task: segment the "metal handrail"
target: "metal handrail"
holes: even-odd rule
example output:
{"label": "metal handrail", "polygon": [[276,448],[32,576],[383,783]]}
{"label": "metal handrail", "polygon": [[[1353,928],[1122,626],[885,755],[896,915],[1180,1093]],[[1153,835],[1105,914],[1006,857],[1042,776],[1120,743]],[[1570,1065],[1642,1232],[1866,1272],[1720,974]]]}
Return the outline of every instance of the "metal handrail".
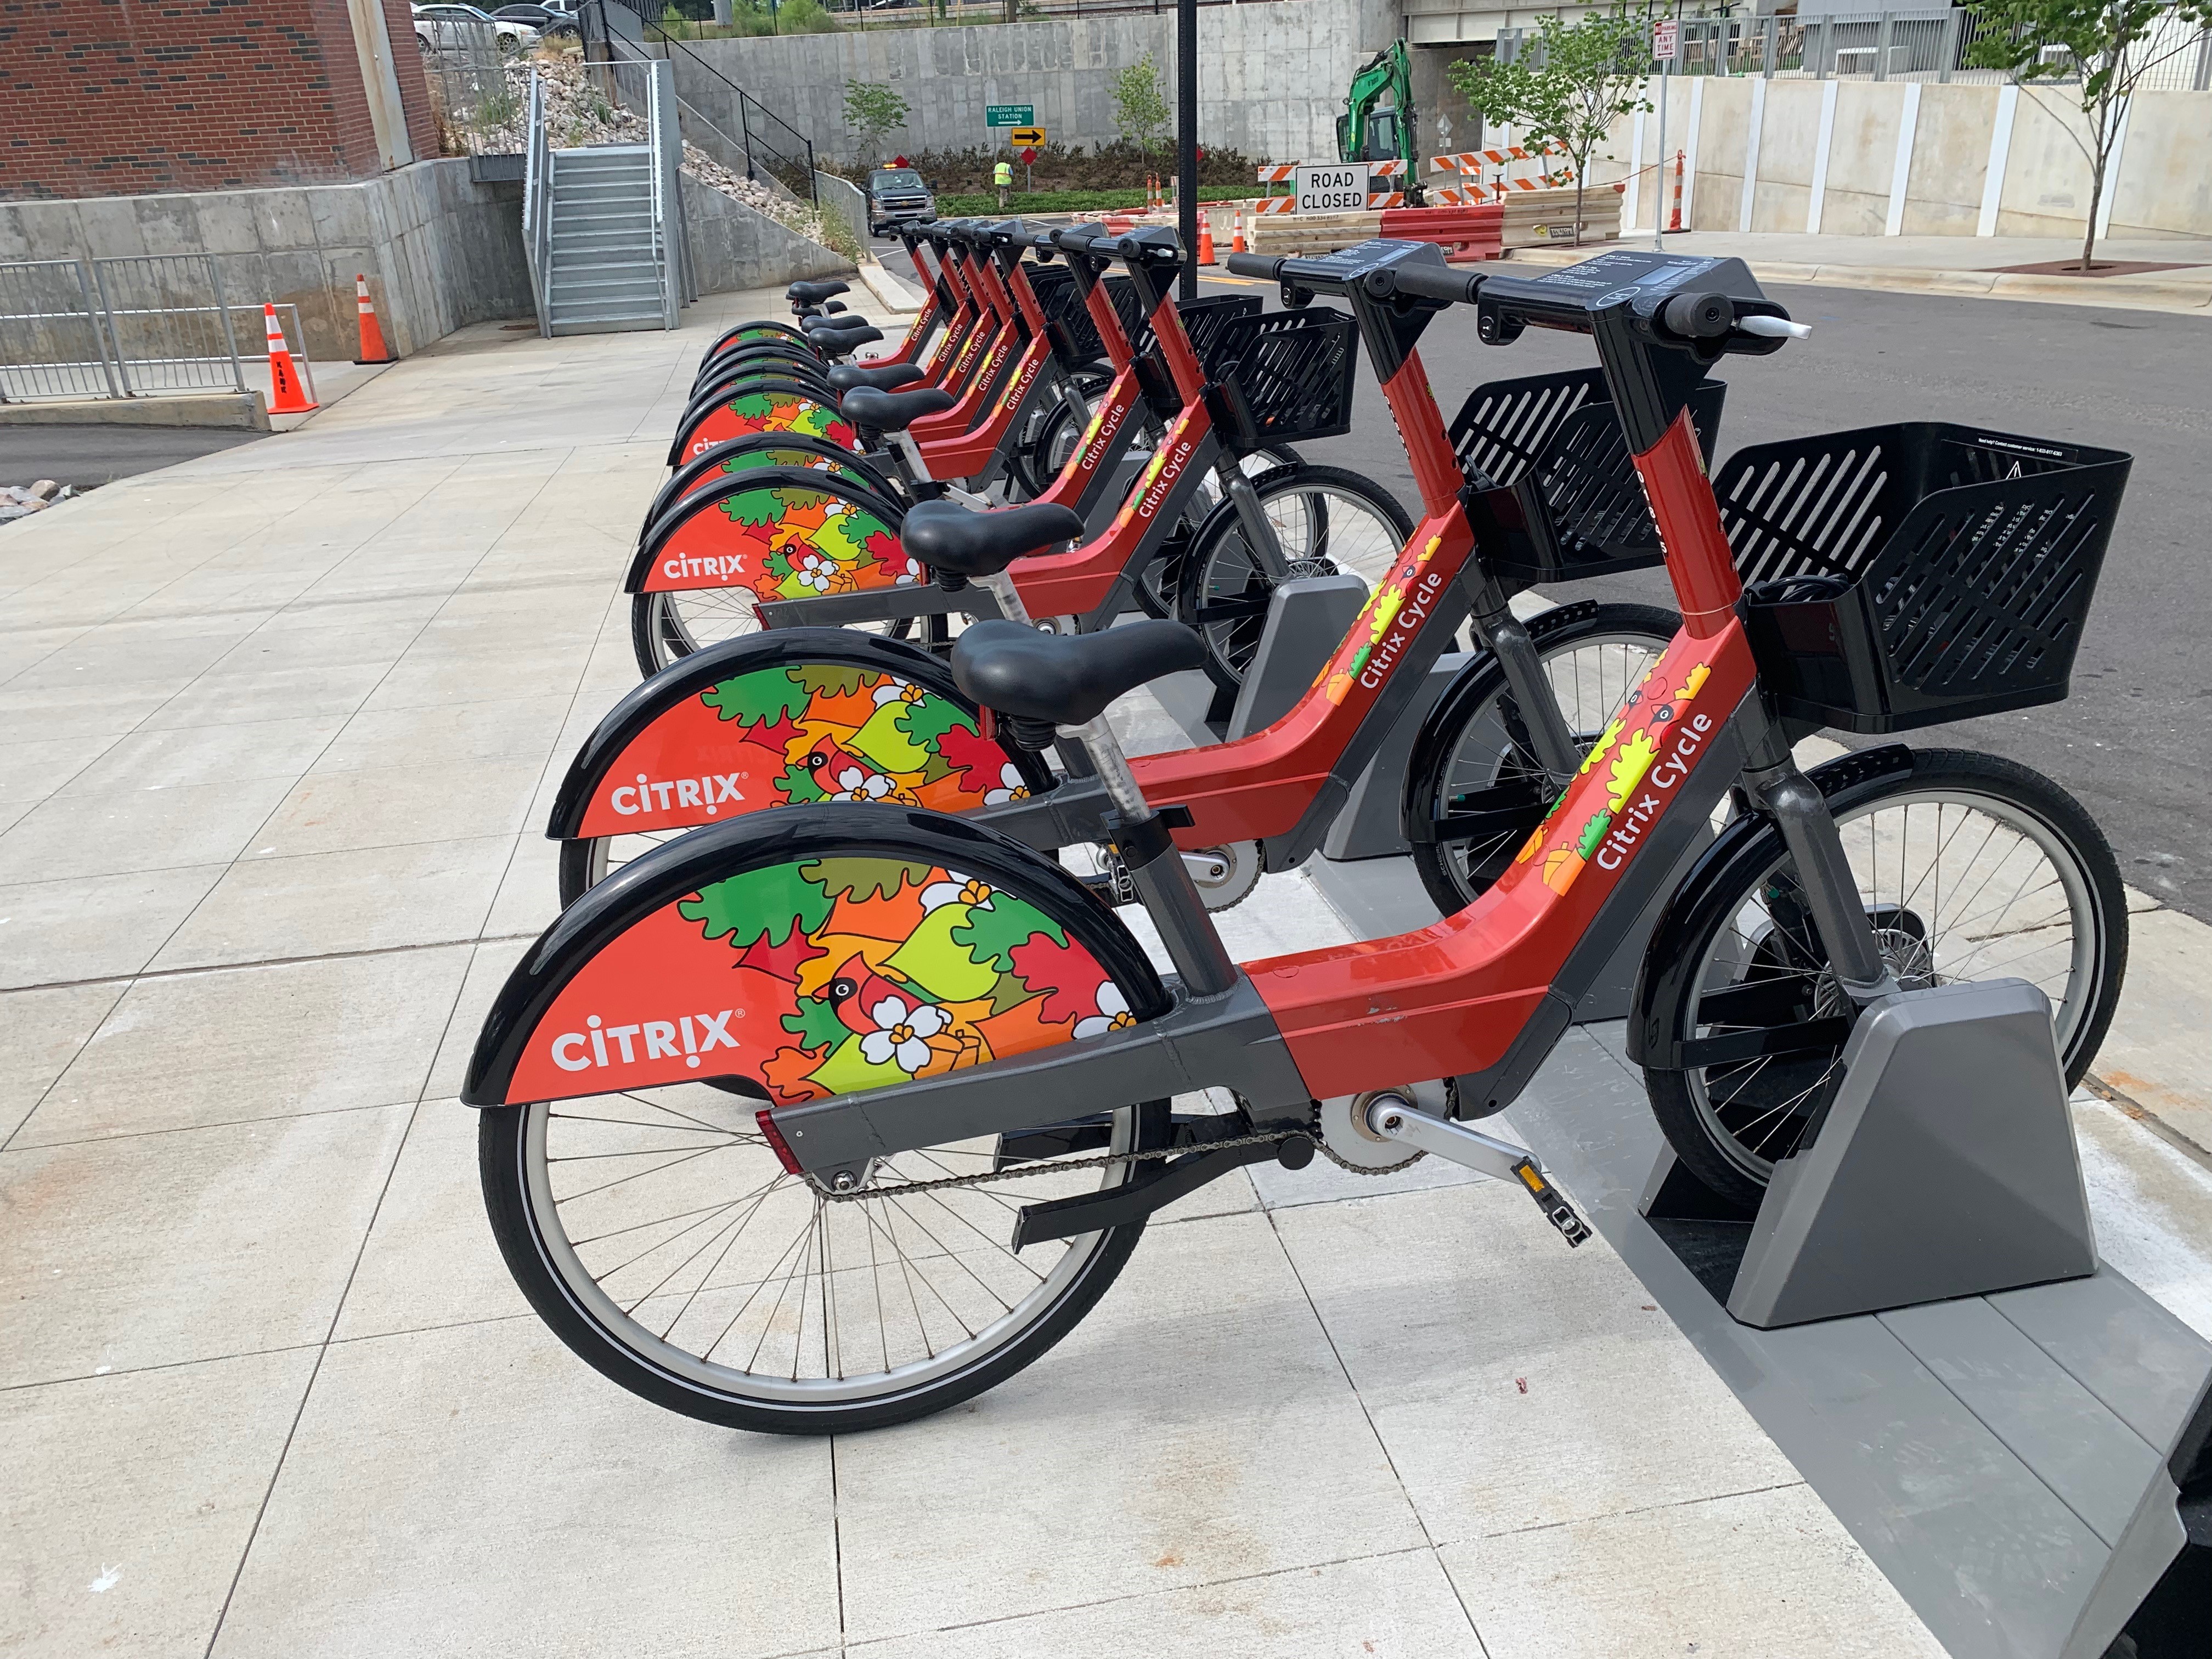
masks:
{"label": "metal handrail", "polygon": [[[779,145],[773,132],[763,131],[760,137],[761,146],[795,172],[804,171],[810,204],[819,205],[814,185],[816,158],[813,143],[678,38],[669,34],[656,19],[641,16],[641,21],[653,31],[664,52],[681,49],[687,60],[718,80],[737,95],[742,148],[746,156],[748,179],[757,181],[753,161],[756,117],[787,134],[791,143]],[[805,156],[803,170],[791,145],[803,149]],[[773,168],[768,168],[771,179],[778,177]],[[616,42],[611,35],[608,43],[611,48]],[[787,180],[785,187],[796,198]]]}
{"label": "metal handrail", "polygon": [[664,176],[665,138],[663,129],[660,75],[648,70],[647,121],[650,145],[651,219],[653,253],[661,295],[665,328],[677,327],[677,297],[674,289],[672,251],[667,233]]}

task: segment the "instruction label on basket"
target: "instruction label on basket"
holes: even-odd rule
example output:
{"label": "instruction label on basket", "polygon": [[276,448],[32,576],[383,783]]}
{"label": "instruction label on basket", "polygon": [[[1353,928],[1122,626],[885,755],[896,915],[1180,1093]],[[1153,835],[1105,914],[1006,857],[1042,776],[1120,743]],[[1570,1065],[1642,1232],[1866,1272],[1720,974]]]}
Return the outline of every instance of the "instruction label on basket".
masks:
{"label": "instruction label on basket", "polygon": [[1364,162],[1347,165],[1298,165],[1294,171],[1295,212],[1313,213],[1364,210],[1367,208],[1368,168]]}

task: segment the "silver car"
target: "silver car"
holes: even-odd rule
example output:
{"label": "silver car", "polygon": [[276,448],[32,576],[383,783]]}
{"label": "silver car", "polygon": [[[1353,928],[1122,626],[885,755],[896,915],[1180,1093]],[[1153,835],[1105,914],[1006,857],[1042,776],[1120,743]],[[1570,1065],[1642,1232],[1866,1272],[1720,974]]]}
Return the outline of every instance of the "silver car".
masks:
{"label": "silver car", "polygon": [[476,6],[460,3],[415,4],[412,9],[416,37],[422,51],[463,51],[486,40],[493,41],[501,55],[525,54],[535,49],[541,39],[540,31],[518,21],[496,19]]}

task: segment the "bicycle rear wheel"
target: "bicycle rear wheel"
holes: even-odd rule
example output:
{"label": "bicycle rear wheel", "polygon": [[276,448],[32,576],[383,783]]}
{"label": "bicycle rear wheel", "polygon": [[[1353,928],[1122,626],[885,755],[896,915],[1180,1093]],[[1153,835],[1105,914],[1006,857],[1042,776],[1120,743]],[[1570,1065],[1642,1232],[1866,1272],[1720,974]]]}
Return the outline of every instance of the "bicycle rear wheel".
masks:
{"label": "bicycle rear wheel", "polygon": [[[2029,980],[2050,997],[2068,1085],[2077,1084],[2094,1058],[2115,1009],[2127,954],[2128,921],[2119,871],[2105,836],[2079,803],[2051,781],[2008,760],[1965,750],[1913,750],[1909,769],[1832,791],[1828,801],[1886,961],[1905,989],[2009,976]],[[1638,1024],[1668,1045],[1807,1024],[1850,1013],[1777,829],[1764,821],[1674,899],[1647,954],[1638,992]],[[1676,1155],[1711,1188],[1748,1205],[1759,1201],[1777,1161],[1796,1150],[1843,1079],[1842,1042],[1837,1041],[1739,1060],[1644,1068],[1654,1112]]]}
{"label": "bicycle rear wheel", "polygon": [[[723,836],[745,843],[675,909],[706,920],[707,940],[670,945],[726,958],[714,996],[745,1005],[728,1027],[775,1050],[750,1081],[755,1097],[689,1083],[483,1111],[479,1164],[490,1222],[511,1271],[537,1311],[578,1356],[631,1393],[702,1420],[774,1432],[824,1433],[882,1425],[941,1409],[1000,1382],[1048,1352],[1103,1296],[1142,1233],[1142,1221],[1013,1249],[1011,1230],[1019,1206],[1130,1182],[1142,1164],[1099,1159],[1165,1147],[1171,1130],[1166,1102],[1134,1103],[1063,1125],[1043,1106],[1036,1135],[993,1137],[902,1152],[871,1162],[858,1188],[834,1191],[787,1173],[755,1117],[770,1091],[786,1102],[883,1085],[1105,1030],[1164,1001],[1158,981],[1124,927],[1073,879],[1032,854],[976,841],[921,836],[911,848],[858,829],[851,836],[822,833],[820,817],[793,836]],[[923,1184],[981,1175],[1000,1179],[918,1190]]]}

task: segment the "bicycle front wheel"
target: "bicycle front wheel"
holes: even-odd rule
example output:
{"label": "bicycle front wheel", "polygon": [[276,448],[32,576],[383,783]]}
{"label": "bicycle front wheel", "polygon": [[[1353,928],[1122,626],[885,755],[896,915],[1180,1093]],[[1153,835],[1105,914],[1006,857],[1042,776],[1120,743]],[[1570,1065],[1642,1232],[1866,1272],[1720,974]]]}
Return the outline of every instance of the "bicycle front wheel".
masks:
{"label": "bicycle front wheel", "polygon": [[[1413,522],[1394,495],[1381,486],[1345,469],[1301,463],[1266,471],[1252,481],[1264,515],[1281,550],[1288,580],[1346,574],[1359,576],[1370,589],[1383,579],[1413,534]],[[1218,507],[1195,535],[1182,562],[1176,616],[1199,631],[1205,644],[1205,667],[1216,684],[1231,691],[1241,685],[1265,628],[1270,597],[1276,585],[1232,503]]]}
{"label": "bicycle front wheel", "polygon": [[[2112,1018],[2125,967],[2129,929],[2120,873],[2108,843],[2089,815],[2058,785],[2017,763],[1976,752],[1915,750],[1909,768],[1828,796],[1850,866],[1886,961],[1905,989],[2006,977],[2027,980],[2049,996],[2069,1086],[2085,1073]],[[1691,920],[1682,937],[1654,943],[1638,987],[1644,1028],[1681,1042],[1805,1024],[1850,1012],[1806,906],[1796,872],[1771,822],[1673,907]],[[1644,1076],[1656,1116],[1679,1158],[1709,1188],[1748,1205],[1759,1201],[1777,1161],[1796,1151],[1844,1078],[1840,1042],[1679,1069],[1647,1066]]]}

